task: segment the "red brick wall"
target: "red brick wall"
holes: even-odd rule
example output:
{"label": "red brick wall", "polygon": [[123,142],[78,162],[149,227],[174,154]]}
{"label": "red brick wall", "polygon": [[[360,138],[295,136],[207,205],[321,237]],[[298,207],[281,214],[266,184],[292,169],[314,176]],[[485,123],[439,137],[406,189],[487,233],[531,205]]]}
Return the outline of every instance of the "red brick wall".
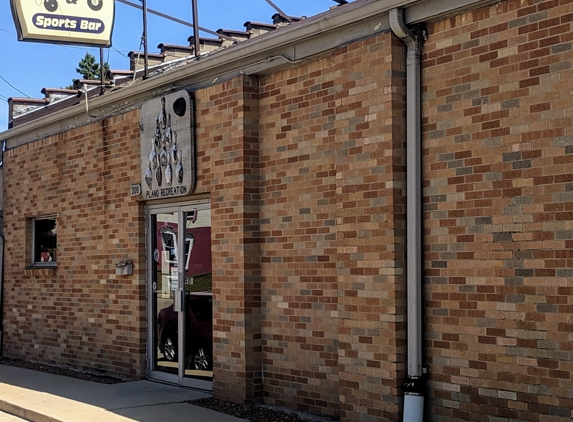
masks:
{"label": "red brick wall", "polygon": [[573,345],[573,225],[573,101],[573,4],[569,1],[505,1],[493,6],[430,25],[423,64],[424,165],[426,298],[426,344],[430,366],[430,421],[480,420],[570,421],[573,416]]}
{"label": "red brick wall", "polygon": [[[4,160],[4,219],[5,223],[4,316],[3,354],[7,356],[139,377],[144,374],[146,338],[145,331],[144,207],[129,195],[129,185],[139,178],[139,115],[135,111],[7,151]],[[56,270],[29,269],[29,234],[26,230],[26,219],[47,214],[57,214],[58,253]],[[115,264],[125,258],[134,259],[134,274],[130,276],[115,276]]]}

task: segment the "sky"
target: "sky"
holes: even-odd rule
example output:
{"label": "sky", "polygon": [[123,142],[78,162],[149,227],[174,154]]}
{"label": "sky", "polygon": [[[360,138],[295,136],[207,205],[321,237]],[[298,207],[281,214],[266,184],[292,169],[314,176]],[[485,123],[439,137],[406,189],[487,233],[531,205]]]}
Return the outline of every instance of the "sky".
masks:
{"label": "sky", "polygon": [[[63,88],[81,76],[75,70],[79,62],[87,52],[95,56],[98,61],[100,56],[99,48],[91,47],[18,41],[9,0],[0,0],[0,133],[8,128],[8,97],[43,98],[42,88]],[[266,0],[197,0],[199,26],[214,31],[221,28],[245,31],[244,23],[250,21],[272,23],[271,16],[277,12]],[[104,60],[108,62],[113,70],[129,70],[129,60],[127,54],[131,51],[143,51],[141,40],[143,30],[141,10],[116,1],[115,8],[115,20],[111,47],[104,49]],[[161,43],[181,45],[188,45],[187,38],[193,34],[193,29],[187,26],[148,13],[148,53],[159,53],[157,45]],[[275,5],[290,16],[312,16],[325,11],[337,4],[331,0],[271,0]],[[147,7],[154,10],[187,22],[192,22],[192,0],[147,0]],[[215,38],[212,34],[200,33],[200,36]],[[129,0],[133,3],[142,4],[141,0]]]}

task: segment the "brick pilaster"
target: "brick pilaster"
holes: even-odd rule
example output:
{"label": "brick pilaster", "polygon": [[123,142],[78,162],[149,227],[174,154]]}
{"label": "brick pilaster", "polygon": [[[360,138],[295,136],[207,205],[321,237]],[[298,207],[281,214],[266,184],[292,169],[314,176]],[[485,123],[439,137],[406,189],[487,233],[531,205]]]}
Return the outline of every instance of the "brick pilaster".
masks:
{"label": "brick pilaster", "polygon": [[199,121],[199,136],[208,138],[212,149],[207,158],[217,157],[204,171],[216,171],[216,180],[204,176],[201,180],[214,183],[207,188],[211,191],[212,221],[214,324],[214,377],[213,386],[214,396],[238,402],[260,401],[262,397],[261,314],[260,245],[259,220],[259,195],[258,80],[253,78],[240,77],[200,93],[198,105],[199,114],[206,106],[208,110]]}
{"label": "brick pilaster", "polygon": [[[336,83],[344,88],[337,94],[337,140],[342,145],[337,155],[336,197],[337,207],[337,251],[339,295],[338,300],[339,319],[338,328],[339,347],[340,405],[342,421],[365,421],[398,420],[400,412],[400,390],[405,364],[405,224],[405,129],[405,79],[404,48],[400,41],[387,33],[351,45],[337,52],[342,71]],[[371,54],[364,55],[366,48]]]}

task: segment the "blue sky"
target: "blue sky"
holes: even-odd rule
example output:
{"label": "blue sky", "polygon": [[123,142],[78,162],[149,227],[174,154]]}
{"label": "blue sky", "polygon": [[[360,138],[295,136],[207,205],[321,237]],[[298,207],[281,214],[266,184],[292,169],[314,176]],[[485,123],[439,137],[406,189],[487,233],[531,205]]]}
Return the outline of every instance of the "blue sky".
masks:
{"label": "blue sky", "polygon": [[[0,85],[0,132],[7,130],[8,112],[7,97],[20,97],[43,98],[41,91],[44,87],[49,88],[59,88],[71,84],[72,79],[80,77],[75,70],[80,59],[88,52],[99,60],[99,49],[81,46],[59,45],[18,41],[10,8],[10,0],[0,0]],[[276,11],[264,0],[198,0],[199,26],[215,31],[219,28],[241,30],[245,30],[243,24],[247,21],[272,23],[271,17]],[[116,2],[115,22],[111,48],[104,50],[104,57],[112,69],[129,69],[129,60],[126,53],[139,50],[142,32],[142,13],[138,9]],[[149,53],[158,53],[157,45],[161,43],[184,45],[188,45],[187,38],[192,35],[192,28],[149,14],[148,21]],[[336,3],[331,0],[272,0],[273,3],[290,16],[312,16],[327,10]],[[192,23],[191,0],[147,0],[147,7]],[[141,0],[130,0],[131,2],[141,4]],[[213,37],[202,32],[201,36]]]}

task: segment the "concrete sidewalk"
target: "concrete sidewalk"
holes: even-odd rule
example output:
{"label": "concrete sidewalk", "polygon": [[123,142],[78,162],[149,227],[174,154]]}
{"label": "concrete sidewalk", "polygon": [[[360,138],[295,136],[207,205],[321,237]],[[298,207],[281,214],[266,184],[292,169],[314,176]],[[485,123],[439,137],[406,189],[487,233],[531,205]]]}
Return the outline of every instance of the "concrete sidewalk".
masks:
{"label": "concrete sidewalk", "polygon": [[15,415],[32,422],[159,422],[239,422],[244,420],[192,405],[186,402],[211,396],[210,394],[149,381],[137,381],[109,385],[87,381],[4,365],[0,365],[0,410]]}

